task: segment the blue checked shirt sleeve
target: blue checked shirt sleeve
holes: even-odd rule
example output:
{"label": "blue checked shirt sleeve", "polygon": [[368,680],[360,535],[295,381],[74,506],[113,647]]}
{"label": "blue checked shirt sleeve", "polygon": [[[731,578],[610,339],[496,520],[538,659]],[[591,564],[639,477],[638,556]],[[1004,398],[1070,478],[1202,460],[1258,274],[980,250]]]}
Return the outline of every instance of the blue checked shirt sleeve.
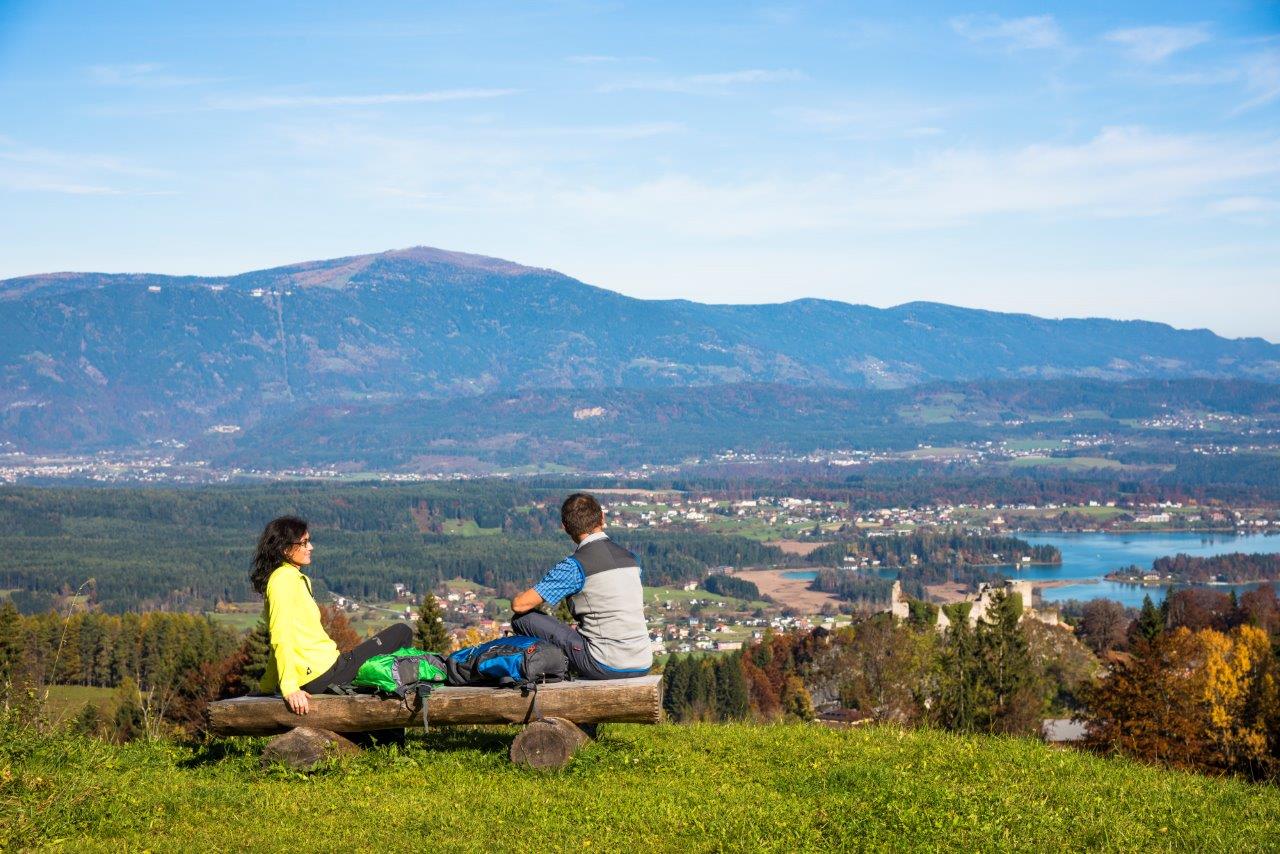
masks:
{"label": "blue checked shirt sleeve", "polygon": [[548,605],[554,606],[567,596],[575,594],[582,590],[585,582],[585,576],[578,561],[571,557],[562,561],[550,570],[546,574],[533,588]]}

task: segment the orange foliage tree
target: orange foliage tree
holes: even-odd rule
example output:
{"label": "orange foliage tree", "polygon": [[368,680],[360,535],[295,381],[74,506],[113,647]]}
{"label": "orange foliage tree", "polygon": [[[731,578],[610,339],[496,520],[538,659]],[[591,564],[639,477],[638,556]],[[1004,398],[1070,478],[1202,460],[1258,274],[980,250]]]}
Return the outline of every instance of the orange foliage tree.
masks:
{"label": "orange foliage tree", "polygon": [[329,605],[320,605],[321,622],[325,631],[338,647],[339,651],[344,653],[349,651],[359,644],[361,639],[351,625],[349,620],[340,608]]}
{"label": "orange foliage tree", "polygon": [[1239,773],[1258,779],[1275,777],[1280,768],[1280,670],[1269,636],[1257,626],[1241,625],[1226,633],[1207,627],[1194,632],[1184,627],[1135,644],[1132,658],[1118,660],[1088,696],[1088,740],[1093,748],[1180,767]]}

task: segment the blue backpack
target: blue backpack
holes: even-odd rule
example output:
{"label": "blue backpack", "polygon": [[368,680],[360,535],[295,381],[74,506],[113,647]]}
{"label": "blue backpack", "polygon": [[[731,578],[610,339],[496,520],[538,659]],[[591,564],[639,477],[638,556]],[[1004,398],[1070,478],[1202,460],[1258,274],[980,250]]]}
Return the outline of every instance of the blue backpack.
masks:
{"label": "blue backpack", "polygon": [[568,660],[564,652],[553,643],[529,636],[516,635],[502,638],[452,652],[445,663],[449,686],[478,686],[525,687],[566,679],[568,674]]}

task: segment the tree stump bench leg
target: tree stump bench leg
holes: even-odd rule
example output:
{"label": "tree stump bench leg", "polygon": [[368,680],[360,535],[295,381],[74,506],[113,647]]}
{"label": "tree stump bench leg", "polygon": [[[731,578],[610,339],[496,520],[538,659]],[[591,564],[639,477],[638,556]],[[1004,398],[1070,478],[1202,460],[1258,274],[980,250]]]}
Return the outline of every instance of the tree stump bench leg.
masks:
{"label": "tree stump bench leg", "polygon": [[509,756],[513,763],[543,771],[563,768],[569,763],[576,751],[590,740],[586,733],[571,721],[557,717],[548,717],[529,723],[514,739]]}
{"label": "tree stump bench leg", "polygon": [[268,742],[261,755],[261,765],[266,766],[282,761],[290,770],[309,771],[328,757],[361,753],[361,748],[344,736],[330,730],[303,726],[275,737]]}

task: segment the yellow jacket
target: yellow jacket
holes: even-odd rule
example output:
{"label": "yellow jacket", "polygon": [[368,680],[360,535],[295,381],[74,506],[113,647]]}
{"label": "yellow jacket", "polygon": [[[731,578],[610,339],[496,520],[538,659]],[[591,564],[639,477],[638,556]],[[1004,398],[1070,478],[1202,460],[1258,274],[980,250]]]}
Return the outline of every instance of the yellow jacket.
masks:
{"label": "yellow jacket", "polygon": [[258,690],[267,693],[278,692],[286,696],[299,690],[301,685],[322,674],[332,666],[339,656],[338,648],[322,627],[319,609],[312,595],[309,579],[294,565],[285,562],[273,572],[268,581],[265,595],[270,647],[270,657]]}

